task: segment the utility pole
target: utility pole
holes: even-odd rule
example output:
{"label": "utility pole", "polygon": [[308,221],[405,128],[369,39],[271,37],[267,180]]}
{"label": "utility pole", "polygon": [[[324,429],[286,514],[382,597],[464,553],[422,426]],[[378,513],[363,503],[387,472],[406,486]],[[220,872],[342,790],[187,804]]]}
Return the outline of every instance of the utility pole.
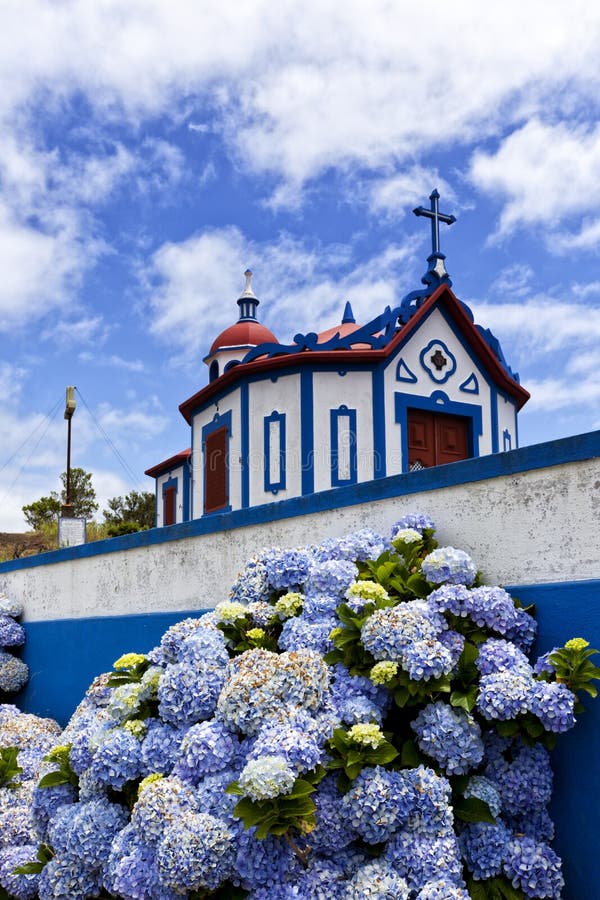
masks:
{"label": "utility pole", "polygon": [[76,404],[74,394],[75,388],[69,385],[66,389],[66,401],[64,417],[67,421],[67,453],[66,476],[66,496],[65,503],[61,509],[61,518],[72,518],[71,489],[71,428],[72,418],[76,408]]}
{"label": "utility pole", "polygon": [[73,515],[73,508],[71,494],[71,434],[72,418],[76,408],[75,395],[75,387],[69,385],[66,389],[66,401],[64,417],[67,421],[67,462],[66,469],[65,502],[61,508],[61,514],[58,521],[58,538],[59,548],[78,545],[86,542],[86,521],[84,517],[77,517]]}

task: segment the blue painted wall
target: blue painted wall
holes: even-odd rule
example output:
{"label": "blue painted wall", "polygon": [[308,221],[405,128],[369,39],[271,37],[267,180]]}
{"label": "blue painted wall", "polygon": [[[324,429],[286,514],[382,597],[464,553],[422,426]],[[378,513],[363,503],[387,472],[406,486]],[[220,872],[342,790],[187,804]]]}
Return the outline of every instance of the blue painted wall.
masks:
{"label": "blue painted wall", "polygon": [[[551,809],[557,830],[554,846],[562,858],[566,885],[562,900],[582,900],[585,896],[591,900],[600,896],[600,854],[598,850],[598,837],[600,830],[600,697],[595,700],[584,695],[587,712],[581,715],[574,729],[559,738],[553,757],[555,788]],[[541,654],[573,637],[585,637],[595,649],[600,649],[600,580],[557,584],[513,586],[507,589],[526,604],[535,603],[539,630],[535,653]]]}
{"label": "blue painted wall", "polygon": [[28,685],[16,698],[15,703],[25,711],[57,719],[61,725],[65,725],[91,682],[97,675],[111,670],[114,661],[125,652],[147,652],[158,644],[163,633],[173,624],[189,616],[199,617],[205,610],[138,615],[42,621],[26,623],[26,644],[21,655],[30,667],[30,679]]}

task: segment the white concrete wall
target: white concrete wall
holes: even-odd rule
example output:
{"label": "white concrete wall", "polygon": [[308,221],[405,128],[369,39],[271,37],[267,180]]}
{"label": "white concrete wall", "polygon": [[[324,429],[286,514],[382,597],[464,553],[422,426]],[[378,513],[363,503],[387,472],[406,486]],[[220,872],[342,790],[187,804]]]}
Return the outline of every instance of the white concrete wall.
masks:
{"label": "white concrete wall", "polygon": [[303,545],[368,526],[385,532],[404,513],[422,511],[437,521],[439,542],[457,546],[470,553],[490,583],[533,583],[597,578],[600,573],[597,544],[600,504],[600,457],[412,494],[305,515],[95,556],[0,573],[0,590],[25,603],[25,619],[36,620],[209,608],[227,597],[228,589],[244,563],[258,549],[274,545],[287,546]]}

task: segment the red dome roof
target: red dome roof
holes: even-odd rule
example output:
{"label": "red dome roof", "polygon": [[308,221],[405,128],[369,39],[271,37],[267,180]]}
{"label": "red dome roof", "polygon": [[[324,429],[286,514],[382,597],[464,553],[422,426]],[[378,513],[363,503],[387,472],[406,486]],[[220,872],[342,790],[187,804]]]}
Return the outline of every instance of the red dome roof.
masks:
{"label": "red dome roof", "polygon": [[[333,326],[323,331],[318,334],[318,344],[322,344],[326,342],[337,335],[340,337],[346,337],[362,327],[354,322],[343,322],[345,323]],[[371,349],[370,345],[359,342],[351,345],[351,349]]]}
{"label": "red dome roof", "polygon": [[219,350],[229,347],[253,347],[265,342],[275,343],[279,343],[274,334],[267,328],[256,320],[243,320],[235,323],[224,330],[214,341],[208,354],[211,355]]}

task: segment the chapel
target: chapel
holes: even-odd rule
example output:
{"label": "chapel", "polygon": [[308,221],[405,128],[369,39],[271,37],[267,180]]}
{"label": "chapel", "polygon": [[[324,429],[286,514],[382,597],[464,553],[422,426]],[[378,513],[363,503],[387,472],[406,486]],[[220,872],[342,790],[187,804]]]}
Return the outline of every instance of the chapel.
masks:
{"label": "chapel", "polygon": [[429,208],[417,207],[413,213],[431,220],[432,248],[422,286],[406,295],[395,309],[388,307],[365,324],[356,321],[350,302],[346,302],[339,323],[319,333],[296,334],[291,343],[284,343],[258,320],[259,301],[252,288],[252,273],[247,269],[237,320],[214,339],[204,360],[208,368],[208,383],[178,406],[190,429],[190,447],[145,471],[156,483],[157,526],[165,526],[233,510],[248,509],[272,502],[517,448],[518,442],[517,414],[530,396],[506,361],[499,342],[489,330],[475,323],[471,309],[454,294],[439,240],[439,223],[452,224],[456,218],[439,212],[439,193],[432,191]]}

